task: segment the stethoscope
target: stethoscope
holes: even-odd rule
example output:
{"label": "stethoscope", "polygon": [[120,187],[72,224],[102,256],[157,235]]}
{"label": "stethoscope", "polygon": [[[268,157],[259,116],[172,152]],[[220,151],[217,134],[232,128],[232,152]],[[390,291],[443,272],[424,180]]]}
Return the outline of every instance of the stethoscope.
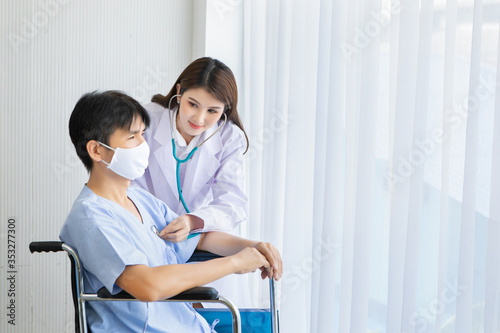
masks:
{"label": "stethoscope", "polygon": [[[225,113],[223,113],[225,118],[223,124],[213,133],[206,139],[200,143],[200,144],[193,148],[186,158],[182,159],[178,158],[176,154],[176,149],[174,136],[173,131],[173,125],[172,117],[176,117],[178,111],[180,107],[180,102],[176,112],[172,112],[172,113],[169,117],[171,132],[171,136],[172,148],[173,156],[177,162],[176,169],[176,176],[177,186],[179,197],[184,208],[187,213],[191,213],[187,206],[183,197],[180,182],[179,169],[180,171],[180,164],[187,162],[191,158],[195,151],[199,148],[208,140],[223,128],[227,121],[227,117]],[[182,97],[178,94],[171,97],[169,101],[168,107],[169,113],[172,109],[170,108],[172,99],[176,97]],[[187,239],[194,237],[200,233],[194,233],[188,236]]]}

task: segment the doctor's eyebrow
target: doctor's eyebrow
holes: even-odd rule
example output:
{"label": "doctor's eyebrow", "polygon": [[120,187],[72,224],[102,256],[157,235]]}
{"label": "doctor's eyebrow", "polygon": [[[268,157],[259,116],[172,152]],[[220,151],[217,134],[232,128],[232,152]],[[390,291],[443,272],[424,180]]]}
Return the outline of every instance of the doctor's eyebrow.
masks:
{"label": "doctor's eyebrow", "polygon": [[[202,104],[195,99],[195,98],[191,97],[188,98],[198,104]],[[207,108],[211,109],[221,109],[221,107],[217,106],[212,106]]]}

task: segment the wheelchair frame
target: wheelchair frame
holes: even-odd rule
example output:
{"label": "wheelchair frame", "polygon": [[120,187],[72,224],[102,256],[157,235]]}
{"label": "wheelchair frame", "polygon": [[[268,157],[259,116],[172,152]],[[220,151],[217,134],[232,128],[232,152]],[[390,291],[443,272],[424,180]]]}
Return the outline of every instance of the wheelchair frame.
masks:
{"label": "wheelchair frame", "polygon": [[[38,242],[31,242],[29,246],[31,253],[38,252],[58,252],[65,251],[69,256],[71,263],[72,296],[75,309],[75,331],[81,333],[88,333],[85,302],[94,301],[139,301],[125,291],[113,295],[104,287],[99,290],[96,294],[91,294],[83,292],[83,277],[81,263],[74,249],[63,242],[57,241],[40,241]],[[241,333],[241,323],[240,312],[233,302],[219,294],[217,290],[211,287],[195,287],[170,298],[162,300],[160,302],[207,302],[220,303],[226,306],[232,313],[233,333]],[[274,279],[270,279],[270,302],[272,333],[279,333],[278,316],[275,302]],[[208,252],[196,251],[189,261],[204,261],[219,257],[219,256]]]}

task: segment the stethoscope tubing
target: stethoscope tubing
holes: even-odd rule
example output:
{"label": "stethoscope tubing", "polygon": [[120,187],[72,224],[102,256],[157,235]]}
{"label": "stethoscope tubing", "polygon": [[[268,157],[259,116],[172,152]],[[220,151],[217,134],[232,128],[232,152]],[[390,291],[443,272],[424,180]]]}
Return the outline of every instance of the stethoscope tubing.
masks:
{"label": "stethoscope tubing", "polygon": [[[176,154],[175,140],[172,137],[172,143],[173,155],[176,161],[177,161],[176,166],[176,177],[177,187],[179,195],[179,197],[184,208],[187,213],[191,213],[187,206],[183,197],[180,182],[180,175],[179,177],[180,169],[180,164],[186,162],[191,158],[194,153],[198,148],[199,147],[195,147],[188,155],[185,159],[179,159]],[[200,233],[193,233],[188,235],[187,239],[194,237]]]}
{"label": "stethoscope tubing", "polygon": [[175,140],[173,139],[172,138],[172,143],[173,155],[175,159],[177,162],[176,169],[176,173],[177,187],[180,199],[187,213],[191,213],[187,206],[184,200],[182,193],[180,182],[180,175],[179,177],[180,171],[180,164],[183,163],[187,162],[198,148],[199,147],[195,147],[188,155],[185,159],[179,159],[176,154]]}
{"label": "stethoscope tubing", "polygon": [[[173,129],[171,115],[169,115],[170,125],[171,129],[172,147],[173,156],[176,161],[176,179],[179,198],[185,210],[189,215],[190,211],[186,204],[182,194],[182,191],[180,183],[180,164],[188,161],[192,156],[196,150],[200,147],[209,139],[223,128],[227,121],[227,116],[224,112],[223,114],[225,117],[223,124],[213,133],[206,139],[198,145],[191,150],[187,157],[183,159],[179,159],[176,154],[176,150],[175,141],[173,133]],[[188,235],[187,240],[200,234],[201,233],[193,233]],[[174,97],[181,96],[179,95],[175,95],[170,98],[168,109],[171,113],[170,104]],[[175,118],[178,111],[172,113]]]}

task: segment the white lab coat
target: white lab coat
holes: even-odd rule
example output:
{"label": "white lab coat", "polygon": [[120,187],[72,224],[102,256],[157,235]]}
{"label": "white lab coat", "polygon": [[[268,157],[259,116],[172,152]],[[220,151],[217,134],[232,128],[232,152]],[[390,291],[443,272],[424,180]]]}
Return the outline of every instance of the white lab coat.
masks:
{"label": "white lab coat", "polygon": [[[191,214],[200,217],[204,222],[204,227],[202,231],[230,231],[247,218],[247,197],[245,193],[245,182],[243,153],[247,144],[243,133],[232,121],[227,121],[226,125],[217,133],[202,145],[187,162],[182,189],[183,196]],[[176,161],[172,154],[171,131],[169,116],[170,111],[156,103],[148,103],[145,107],[151,118],[151,126],[146,130],[145,137],[150,147],[149,166],[144,175],[134,181],[133,185],[142,187],[166,203],[168,207],[180,215],[187,213],[179,199],[176,178]],[[222,118],[218,123],[206,131],[204,137],[209,137],[223,122]]]}

